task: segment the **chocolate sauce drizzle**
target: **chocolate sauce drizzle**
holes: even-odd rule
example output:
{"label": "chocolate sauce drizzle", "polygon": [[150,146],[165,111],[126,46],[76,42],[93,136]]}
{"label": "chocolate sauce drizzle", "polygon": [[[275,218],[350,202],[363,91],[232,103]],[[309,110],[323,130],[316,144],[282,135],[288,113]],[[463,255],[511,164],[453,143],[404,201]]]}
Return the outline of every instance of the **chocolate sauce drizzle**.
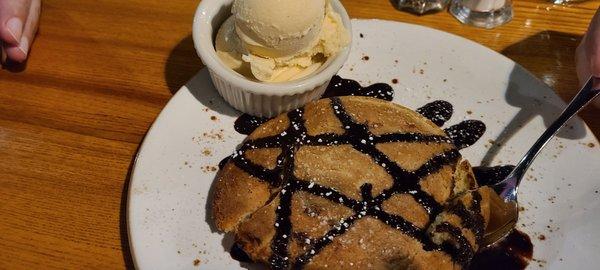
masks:
{"label": "chocolate sauce drizzle", "polygon": [[449,241],[445,241],[442,245],[442,249],[449,254],[453,259],[456,262],[462,266],[467,266],[472,258],[474,253],[472,249],[471,245],[468,241],[463,235],[461,229],[447,222],[443,222],[435,227],[435,231],[439,233],[446,233],[450,234],[452,238],[454,243]]}
{"label": "chocolate sauce drizzle", "polygon": [[[377,83],[363,88],[356,80],[344,79],[337,75],[335,75],[331,80],[327,88],[322,96],[324,98],[339,96],[360,96],[371,97],[389,101],[393,100],[394,94],[393,88],[389,85],[384,83]],[[248,135],[261,125],[271,118],[258,117],[247,114],[242,114],[235,122],[234,127],[236,131],[242,134]],[[434,110],[439,110],[436,105]],[[450,111],[452,111],[452,105],[450,105]]]}
{"label": "chocolate sauce drizzle", "polygon": [[[381,83],[377,83],[363,88],[356,80],[346,79],[336,75],[331,80],[322,97],[326,98],[338,96],[361,96],[377,98],[388,101],[392,101],[394,96],[394,90],[389,84]],[[459,149],[467,147],[473,144],[482,136],[486,129],[483,122],[476,120],[467,120],[445,130],[448,135]],[[448,101],[438,100],[427,104],[416,111],[440,127],[444,125],[451,117],[453,113],[453,106]],[[235,121],[234,126],[235,130],[242,134],[248,135],[261,125],[271,119],[243,114]]]}
{"label": "chocolate sauce drizzle", "polygon": [[[240,148],[232,157],[234,164],[251,175],[275,187],[282,187],[279,196],[279,205],[276,211],[275,235],[271,245],[273,254],[269,262],[274,269],[286,269],[292,266],[298,267],[307,263],[336,237],[344,233],[355,222],[363,217],[370,216],[380,220],[390,226],[425,243],[429,243],[424,231],[399,216],[387,213],[381,210],[382,203],[396,194],[411,194],[428,212],[432,220],[441,210],[441,206],[431,196],[420,189],[419,181],[425,176],[436,172],[444,166],[458,161],[460,155],[456,149],[449,150],[434,157],[414,172],[406,171],[376,148],[376,143],[395,142],[442,142],[451,143],[449,137],[408,133],[396,133],[377,136],[371,133],[366,125],[354,121],[338,98],[331,98],[331,107],[344,128],[346,133],[340,135],[328,134],[313,136],[307,134],[303,118],[303,109],[297,109],[286,114],[290,120],[290,126],[279,135],[247,141]],[[366,184],[361,187],[362,200],[358,201],[350,198],[330,188],[297,178],[293,173],[295,152],[301,145],[340,145],[349,144],[355,149],[369,156],[393,177],[394,183],[392,187],[375,196],[371,194],[372,185]],[[304,191],[353,209],[355,213],[342,221],[321,237],[313,240],[309,251],[299,256],[294,262],[290,262],[288,248],[292,233],[292,227],[290,219],[292,195],[299,191]],[[246,159],[244,155],[245,151],[252,149],[281,147],[282,151],[277,160],[277,167],[272,170],[257,165]]]}
{"label": "chocolate sauce drizzle", "polygon": [[480,212],[480,203],[482,199],[481,195],[476,191],[471,193],[472,195],[472,206],[469,210],[463,203],[460,202],[452,206],[447,211],[460,217],[463,227],[470,229],[475,235],[477,239],[482,239],[484,235],[484,220]]}
{"label": "chocolate sauce drizzle", "polygon": [[439,100],[429,103],[422,107],[417,109],[416,112],[431,120],[432,122],[441,127],[450,119],[453,113],[453,106],[448,101]]}
{"label": "chocolate sauce drizzle", "polygon": [[[466,120],[455,125],[445,129],[446,134],[448,135],[458,149],[462,149],[471,146],[481,138],[486,131],[486,127],[484,123],[478,120]],[[453,113],[453,107],[448,101],[438,100],[427,104],[422,107],[417,109],[416,112],[427,118],[440,127],[444,125],[451,117]]]}
{"label": "chocolate sauce drizzle", "polygon": [[476,120],[465,120],[465,121],[445,129],[446,134],[450,137],[455,145],[458,149],[462,149],[468,147],[472,145],[479,140],[486,130],[486,126],[483,122]]}
{"label": "chocolate sauce drizzle", "polygon": [[271,118],[253,116],[248,114],[242,114],[241,116],[237,118],[234,124],[234,129],[238,132],[242,134],[248,135],[251,133],[261,125],[271,119]]}
{"label": "chocolate sauce drizzle", "polygon": [[526,268],[533,255],[533,246],[528,235],[515,229],[503,241],[492,247],[481,250],[476,254],[471,262],[469,270],[522,270]]}
{"label": "chocolate sauce drizzle", "polygon": [[476,178],[479,186],[488,186],[496,184],[505,179],[516,166],[510,165],[502,165],[504,166],[486,167],[473,167],[473,171]]}
{"label": "chocolate sauce drizzle", "polygon": [[[449,234],[451,239],[442,244],[442,249],[449,254],[456,262],[464,267],[468,266],[472,258],[473,258],[475,249],[462,234],[461,229],[447,222],[444,222],[434,227],[436,232],[440,232]],[[472,205],[469,210],[460,200],[458,201],[447,209],[448,213],[452,213],[460,218],[462,227],[466,228],[472,231],[478,244],[482,241],[484,234],[484,220],[481,214],[480,204],[482,198],[478,191],[474,191],[471,193],[472,199]]]}
{"label": "chocolate sauce drizzle", "polygon": [[[275,235],[271,244],[272,255],[269,261],[274,269],[283,269],[301,267],[307,263],[338,236],[346,232],[357,220],[369,216],[380,220],[389,226],[421,241],[427,250],[438,249],[450,254],[457,263],[467,266],[474,253],[459,228],[447,223],[437,225],[436,230],[449,233],[455,241],[436,245],[431,242],[425,231],[417,227],[400,216],[391,214],[383,211],[381,205],[395,194],[409,194],[426,209],[432,221],[443,209],[431,196],[420,189],[419,182],[423,177],[436,172],[444,166],[457,162],[461,154],[455,149],[449,150],[434,157],[413,172],[407,171],[376,148],[376,144],[390,142],[421,142],[454,143],[459,149],[470,146],[480,138],[485,130],[485,125],[480,121],[468,120],[446,129],[447,136],[440,136],[411,133],[395,133],[376,136],[370,132],[368,126],[356,122],[346,111],[338,96],[352,95],[359,96],[367,96],[392,101],[394,93],[392,87],[382,83],[362,88],[358,82],[334,76],[324,95],[330,97],[332,109],[346,131],[342,135],[328,134],[313,136],[307,135],[303,117],[303,108],[293,110],[287,113],[290,123],[287,129],[278,135],[247,141],[228,159],[224,159],[219,165],[221,167],[230,160],[239,168],[274,187],[280,187],[279,202],[276,212]],[[302,145],[350,145],[355,149],[369,156],[393,178],[393,185],[379,194],[373,196],[371,183],[361,186],[361,200],[356,200],[348,197],[332,188],[322,186],[296,177],[293,173],[296,151]],[[292,195],[300,190],[326,199],[334,203],[343,205],[353,210],[354,214],[341,221],[321,237],[314,239],[309,239],[311,243],[307,252],[297,257],[295,261],[291,262],[288,248],[292,233],[292,225],[290,220]],[[477,205],[480,198],[478,192],[474,193],[476,203],[468,211],[463,204],[458,204],[451,211],[463,219],[463,226],[473,229],[479,240],[483,233],[479,229],[483,221]],[[416,110],[440,127],[449,120],[453,111],[452,105],[444,101],[436,101]],[[281,154],[277,157],[276,168],[268,169],[253,163],[245,158],[245,151],[259,148],[282,148]],[[269,119],[243,115],[235,121],[235,130],[243,134],[249,134]]]}
{"label": "chocolate sauce drizzle", "polygon": [[392,87],[388,84],[384,83],[377,83],[366,87],[362,87],[357,81],[349,79],[344,79],[337,75],[335,75],[331,80],[327,88],[322,97],[326,98],[338,96],[363,96],[376,98],[388,101],[392,101],[394,96],[394,91]]}
{"label": "chocolate sauce drizzle", "polygon": [[232,258],[240,262],[244,262],[249,263],[253,261],[238,243],[234,243],[234,244],[230,250],[230,255],[231,253]]}

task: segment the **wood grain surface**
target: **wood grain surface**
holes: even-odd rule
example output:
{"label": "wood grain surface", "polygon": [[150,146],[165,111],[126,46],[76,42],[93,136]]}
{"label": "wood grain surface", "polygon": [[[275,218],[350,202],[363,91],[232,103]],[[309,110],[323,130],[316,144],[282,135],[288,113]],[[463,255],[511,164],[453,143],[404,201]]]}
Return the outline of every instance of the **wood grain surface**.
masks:
{"label": "wood grain surface", "polygon": [[[27,65],[0,70],[0,269],[116,269],[133,267],[127,240],[124,208],[132,160],[145,133],[157,115],[172,95],[203,66],[195,54],[190,34],[192,19],[198,1],[118,0],[77,1],[73,0],[44,0],[39,34],[34,44]],[[415,23],[454,33],[485,45],[518,62],[555,89],[563,99],[570,99],[578,88],[574,68],[574,51],[599,3],[592,1],[566,6],[555,6],[546,1],[518,0],[514,3],[516,16],[511,23],[493,30],[485,30],[462,25],[445,12],[421,16],[417,16],[395,10],[388,0],[345,0],[344,4],[353,18],[376,18]],[[600,136],[600,109],[589,108],[582,115],[595,134]]]}

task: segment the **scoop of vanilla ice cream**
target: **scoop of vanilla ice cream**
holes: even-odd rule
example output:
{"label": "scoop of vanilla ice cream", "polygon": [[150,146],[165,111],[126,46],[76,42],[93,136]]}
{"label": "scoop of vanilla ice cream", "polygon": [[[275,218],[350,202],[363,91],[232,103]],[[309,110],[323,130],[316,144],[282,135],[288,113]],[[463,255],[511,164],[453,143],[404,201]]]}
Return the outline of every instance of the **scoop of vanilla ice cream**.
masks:
{"label": "scoop of vanilla ice cream", "polygon": [[232,16],[223,23],[218,32],[215,43],[215,49],[220,59],[229,67],[238,73],[248,78],[264,82],[282,82],[300,79],[318,71],[329,58],[334,56],[350,43],[350,36],[342,21],[340,15],[334,11],[329,0],[235,0],[232,9]]}
{"label": "scoop of vanilla ice cream", "polygon": [[215,41],[215,49],[218,56],[229,68],[246,77],[252,77],[253,75],[249,64],[242,59],[242,54],[247,53],[244,48],[241,41],[235,31],[234,17],[230,16],[221,26]]}
{"label": "scoop of vanilla ice cream", "polygon": [[273,58],[293,55],[311,46],[316,40],[321,30],[327,4],[327,0],[235,0],[232,9],[232,13],[235,19],[235,26],[236,32],[247,50],[252,54],[263,57]]}

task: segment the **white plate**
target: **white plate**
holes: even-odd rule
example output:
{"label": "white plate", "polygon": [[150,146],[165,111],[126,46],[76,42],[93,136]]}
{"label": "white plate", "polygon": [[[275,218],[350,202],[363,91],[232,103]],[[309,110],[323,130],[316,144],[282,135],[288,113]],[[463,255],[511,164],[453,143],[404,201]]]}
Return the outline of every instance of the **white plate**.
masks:
{"label": "white plate", "polygon": [[[341,72],[342,77],[357,79],[365,84],[398,80],[394,101],[414,109],[436,99],[449,100],[456,109],[449,126],[468,118],[483,120],[489,129],[477,144],[460,152],[475,164],[479,164],[490,149],[490,140],[496,140],[498,136],[509,137],[493,159],[492,165],[516,162],[564,105],[550,88],[510,60],[474,42],[446,33],[415,25],[376,20],[353,20],[355,38],[349,59]],[[135,265],[142,269],[236,269],[242,267],[227,252],[230,239],[214,231],[207,216],[210,189],[218,162],[230,154],[245,136],[234,132],[233,123],[239,113],[224,103],[214,89],[206,71],[202,70],[172,98],[149,131],[139,151],[130,185],[128,203],[128,218],[129,238]],[[553,140],[535,162],[521,188],[520,199],[524,209],[518,227],[530,235],[534,244],[534,259],[529,268],[546,267],[552,269],[592,269],[600,265],[600,202],[598,165],[600,161],[598,141],[580,119],[575,119],[560,137]]]}

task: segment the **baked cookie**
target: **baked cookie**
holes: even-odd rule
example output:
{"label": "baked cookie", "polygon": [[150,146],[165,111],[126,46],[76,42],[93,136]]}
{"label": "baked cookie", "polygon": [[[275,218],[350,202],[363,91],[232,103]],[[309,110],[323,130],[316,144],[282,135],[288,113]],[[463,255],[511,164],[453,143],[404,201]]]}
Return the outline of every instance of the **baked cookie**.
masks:
{"label": "baked cookie", "polygon": [[467,192],[477,187],[469,162],[461,159],[459,152],[443,130],[416,112],[393,103],[372,98],[347,96],[319,100],[268,121],[251,133],[218,174],[212,206],[214,222],[220,231],[234,233],[237,247],[242,249],[252,261],[268,263],[274,269],[300,268],[315,269],[370,269],[458,269],[466,267],[477,250],[489,213],[484,196],[477,191]]}

